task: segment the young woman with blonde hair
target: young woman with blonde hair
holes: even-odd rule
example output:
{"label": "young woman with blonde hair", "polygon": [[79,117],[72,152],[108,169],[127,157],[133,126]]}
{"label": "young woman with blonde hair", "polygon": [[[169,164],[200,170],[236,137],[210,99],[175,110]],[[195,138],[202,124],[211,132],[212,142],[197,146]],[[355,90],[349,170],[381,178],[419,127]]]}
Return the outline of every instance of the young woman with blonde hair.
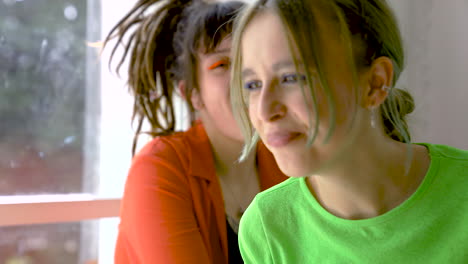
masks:
{"label": "young woman with blonde hair", "polygon": [[446,146],[427,143],[412,144],[405,116],[414,109],[413,100],[409,93],[394,87],[404,67],[404,52],[396,19],[385,0],[264,0],[253,3],[240,14],[235,29],[233,49],[232,101],[246,140],[242,159],[246,159],[260,137],[273,154],[280,168],[290,179],[256,196],[241,220],[239,240],[242,256],[247,263],[468,263],[468,247],[465,242],[468,238],[468,151]]}

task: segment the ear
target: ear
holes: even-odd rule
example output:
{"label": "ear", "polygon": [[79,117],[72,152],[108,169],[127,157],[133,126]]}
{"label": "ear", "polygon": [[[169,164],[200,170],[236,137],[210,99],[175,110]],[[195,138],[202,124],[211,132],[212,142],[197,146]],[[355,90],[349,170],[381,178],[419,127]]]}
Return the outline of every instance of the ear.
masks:
{"label": "ear", "polygon": [[186,81],[184,80],[180,80],[182,81],[179,81],[177,86],[178,90],[179,93],[184,100],[187,100],[186,95]]}
{"label": "ear", "polygon": [[199,111],[200,110],[204,108],[204,104],[203,103],[202,98],[198,89],[193,88],[195,89],[192,89],[191,98],[191,103],[195,110]]}
{"label": "ear", "polygon": [[368,109],[378,108],[385,100],[388,96],[389,90],[392,84],[393,76],[393,65],[392,60],[387,57],[379,57],[373,61],[372,65],[368,71],[363,97],[363,106]]}
{"label": "ear", "polygon": [[[193,89],[192,92],[191,96],[190,101],[195,110],[199,110],[203,108],[203,104],[201,98],[201,97],[197,89]],[[186,87],[186,82],[185,80],[181,80],[180,82],[179,80],[177,87],[179,92],[181,96],[184,100],[188,100],[187,96]]]}

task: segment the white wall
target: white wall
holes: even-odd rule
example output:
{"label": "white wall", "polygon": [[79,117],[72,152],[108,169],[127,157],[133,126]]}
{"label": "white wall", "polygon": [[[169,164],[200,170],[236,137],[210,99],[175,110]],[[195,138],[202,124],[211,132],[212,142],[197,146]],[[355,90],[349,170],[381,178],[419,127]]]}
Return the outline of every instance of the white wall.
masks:
{"label": "white wall", "polygon": [[400,22],[407,53],[407,67],[399,86],[407,88],[415,96],[416,108],[410,119],[410,125],[412,129],[414,141],[419,142],[428,142],[451,145],[461,148],[468,149],[468,111],[464,104],[468,98],[468,0],[451,0],[447,1],[433,0],[389,0],[390,4],[394,7]]}

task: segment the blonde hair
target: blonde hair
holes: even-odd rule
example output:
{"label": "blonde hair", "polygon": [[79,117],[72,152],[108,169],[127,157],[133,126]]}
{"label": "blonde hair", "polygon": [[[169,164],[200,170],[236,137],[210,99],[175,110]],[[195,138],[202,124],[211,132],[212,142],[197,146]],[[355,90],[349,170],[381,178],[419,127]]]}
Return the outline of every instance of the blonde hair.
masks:
{"label": "blonde hair", "polygon": [[[336,24],[341,37],[346,46],[348,62],[351,66],[354,82],[357,87],[357,74],[359,69],[371,65],[376,58],[384,56],[392,60],[394,68],[394,78],[387,98],[380,108],[380,113],[385,133],[393,139],[405,143],[412,143],[405,116],[414,110],[414,100],[408,92],[394,87],[404,67],[404,51],[401,37],[394,14],[385,0],[299,0],[295,1],[279,0],[262,0],[245,7],[236,20],[233,38],[233,68],[231,83],[231,95],[234,114],[240,126],[245,139],[245,145],[240,160],[245,159],[255,146],[258,139],[258,136],[249,120],[247,100],[242,81],[242,63],[241,44],[243,32],[253,18],[263,10],[270,10],[276,13],[282,21],[290,41],[298,46],[298,58],[308,58],[301,60],[307,75],[306,87],[312,88],[311,80],[313,80],[309,65],[314,65],[318,73],[318,79],[330,103],[330,114],[331,124],[326,141],[334,131],[335,117],[335,104],[331,94],[324,70],[324,60],[321,56],[320,35],[315,33],[320,29],[316,15],[318,11],[325,12]],[[315,122],[314,130],[307,143],[312,144],[317,134],[318,122]],[[359,52],[355,45],[356,43],[365,45],[364,52]],[[315,109],[317,109],[317,102],[312,91],[312,99]],[[317,120],[318,112],[314,111]],[[297,66],[297,58],[294,58]]]}

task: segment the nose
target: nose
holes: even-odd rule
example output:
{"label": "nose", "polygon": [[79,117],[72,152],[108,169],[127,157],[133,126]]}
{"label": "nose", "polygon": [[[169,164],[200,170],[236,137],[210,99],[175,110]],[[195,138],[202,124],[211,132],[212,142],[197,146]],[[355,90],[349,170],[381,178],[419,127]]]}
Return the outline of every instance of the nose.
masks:
{"label": "nose", "polygon": [[284,117],[287,111],[287,107],[282,101],[282,95],[278,85],[277,86],[277,81],[272,81],[267,84],[261,91],[258,103],[258,116],[262,121],[267,122],[272,122],[280,119]]}

